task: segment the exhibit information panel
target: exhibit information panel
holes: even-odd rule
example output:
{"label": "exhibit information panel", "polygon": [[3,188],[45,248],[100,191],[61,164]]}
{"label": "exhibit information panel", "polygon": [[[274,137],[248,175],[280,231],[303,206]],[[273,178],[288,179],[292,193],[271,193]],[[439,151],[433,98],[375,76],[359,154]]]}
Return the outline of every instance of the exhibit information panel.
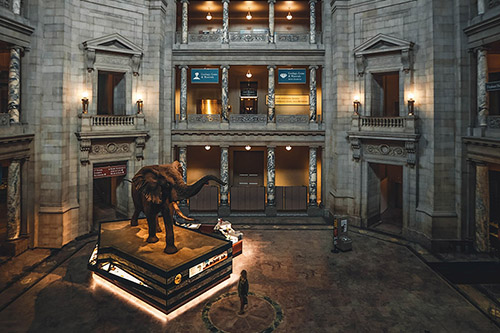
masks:
{"label": "exhibit information panel", "polygon": [[137,227],[132,227],[129,220],[113,222],[105,222],[100,224],[98,242],[89,262],[89,269],[116,285],[140,298],[166,313],[170,312],[198,295],[229,277],[232,272],[232,242],[186,228],[174,225],[175,243],[179,251],[174,254],[166,254],[162,251],[165,247],[165,231],[156,234],[160,241],[151,244],[145,241],[148,235],[146,219],[141,219]]}

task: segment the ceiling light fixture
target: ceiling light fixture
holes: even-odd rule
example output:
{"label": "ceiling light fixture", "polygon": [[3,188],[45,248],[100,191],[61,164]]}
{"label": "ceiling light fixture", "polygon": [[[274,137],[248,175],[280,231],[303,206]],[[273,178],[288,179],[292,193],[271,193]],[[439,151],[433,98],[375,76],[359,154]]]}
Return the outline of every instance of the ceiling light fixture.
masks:
{"label": "ceiling light fixture", "polygon": [[204,149],[208,151],[212,148],[211,147],[210,145],[207,145],[203,148],[206,148]]}
{"label": "ceiling light fixture", "polygon": [[213,17],[212,16],[210,12],[210,6],[208,9],[208,14],[207,12],[206,18],[208,21],[212,20]]}
{"label": "ceiling light fixture", "polygon": [[251,20],[252,18],[252,16],[250,12],[250,8],[248,8],[248,11],[246,17],[247,20]]}
{"label": "ceiling light fixture", "polygon": [[251,72],[250,73],[250,69],[248,69],[247,73],[244,75],[249,79],[253,76]]}
{"label": "ceiling light fixture", "polygon": [[245,148],[247,151],[251,150],[251,146],[250,145],[246,145]]}
{"label": "ceiling light fixture", "polygon": [[284,148],[288,151],[289,151],[293,148],[289,145],[288,145]]}
{"label": "ceiling light fixture", "polygon": [[288,13],[286,17],[287,20],[292,20],[293,17],[290,11],[290,7],[287,9],[289,9]]}

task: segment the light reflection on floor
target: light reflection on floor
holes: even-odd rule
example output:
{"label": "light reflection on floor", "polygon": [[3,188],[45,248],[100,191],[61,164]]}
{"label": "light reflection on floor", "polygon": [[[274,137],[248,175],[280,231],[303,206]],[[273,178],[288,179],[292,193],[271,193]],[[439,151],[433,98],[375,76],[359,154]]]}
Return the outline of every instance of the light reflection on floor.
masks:
{"label": "light reflection on floor", "polygon": [[210,298],[223,289],[236,284],[239,278],[239,274],[231,274],[229,278],[190,301],[175,310],[167,315],[161,311],[126,291],[94,273],[92,273],[92,281],[91,288],[95,293],[98,288],[102,288],[113,294],[121,298],[126,302],[148,313],[164,323],[172,320],[179,315],[194,307]]}

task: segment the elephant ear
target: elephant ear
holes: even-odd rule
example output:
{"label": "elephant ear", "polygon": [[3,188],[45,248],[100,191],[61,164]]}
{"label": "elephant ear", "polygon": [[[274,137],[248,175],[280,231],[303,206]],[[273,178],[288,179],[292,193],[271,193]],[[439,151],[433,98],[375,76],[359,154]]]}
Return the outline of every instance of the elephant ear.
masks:
{"label": "elephant ear", "polygon": [[155,204],[162,204],[162,188],[160,182],[160,172],[153,166],[149,167],[144,167],[136,174],[132,180],[136,190],[144,196],[146,200]]}

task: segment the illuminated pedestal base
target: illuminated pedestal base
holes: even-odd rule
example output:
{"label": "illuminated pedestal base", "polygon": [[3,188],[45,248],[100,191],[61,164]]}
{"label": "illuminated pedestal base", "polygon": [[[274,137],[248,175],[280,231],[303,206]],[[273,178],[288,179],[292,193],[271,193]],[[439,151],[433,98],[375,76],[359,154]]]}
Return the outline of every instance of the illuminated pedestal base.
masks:
{"label": "illuminated pedestal base", "polygon": [[138,227],[130,227],[130,220],[124,221],[101,223],[98,242],[88,265],[89,269],[114,284],[136,296],[162,311],[168,313],[229,277],[232,271],[232,242],[174,225],[175,244],[179,251],[174,254],[166,254],[162,251],[165,247],[165,232],[157,233],[159,241],[153,244],[145,242],[148,234],[146,220],[140,220]]}

